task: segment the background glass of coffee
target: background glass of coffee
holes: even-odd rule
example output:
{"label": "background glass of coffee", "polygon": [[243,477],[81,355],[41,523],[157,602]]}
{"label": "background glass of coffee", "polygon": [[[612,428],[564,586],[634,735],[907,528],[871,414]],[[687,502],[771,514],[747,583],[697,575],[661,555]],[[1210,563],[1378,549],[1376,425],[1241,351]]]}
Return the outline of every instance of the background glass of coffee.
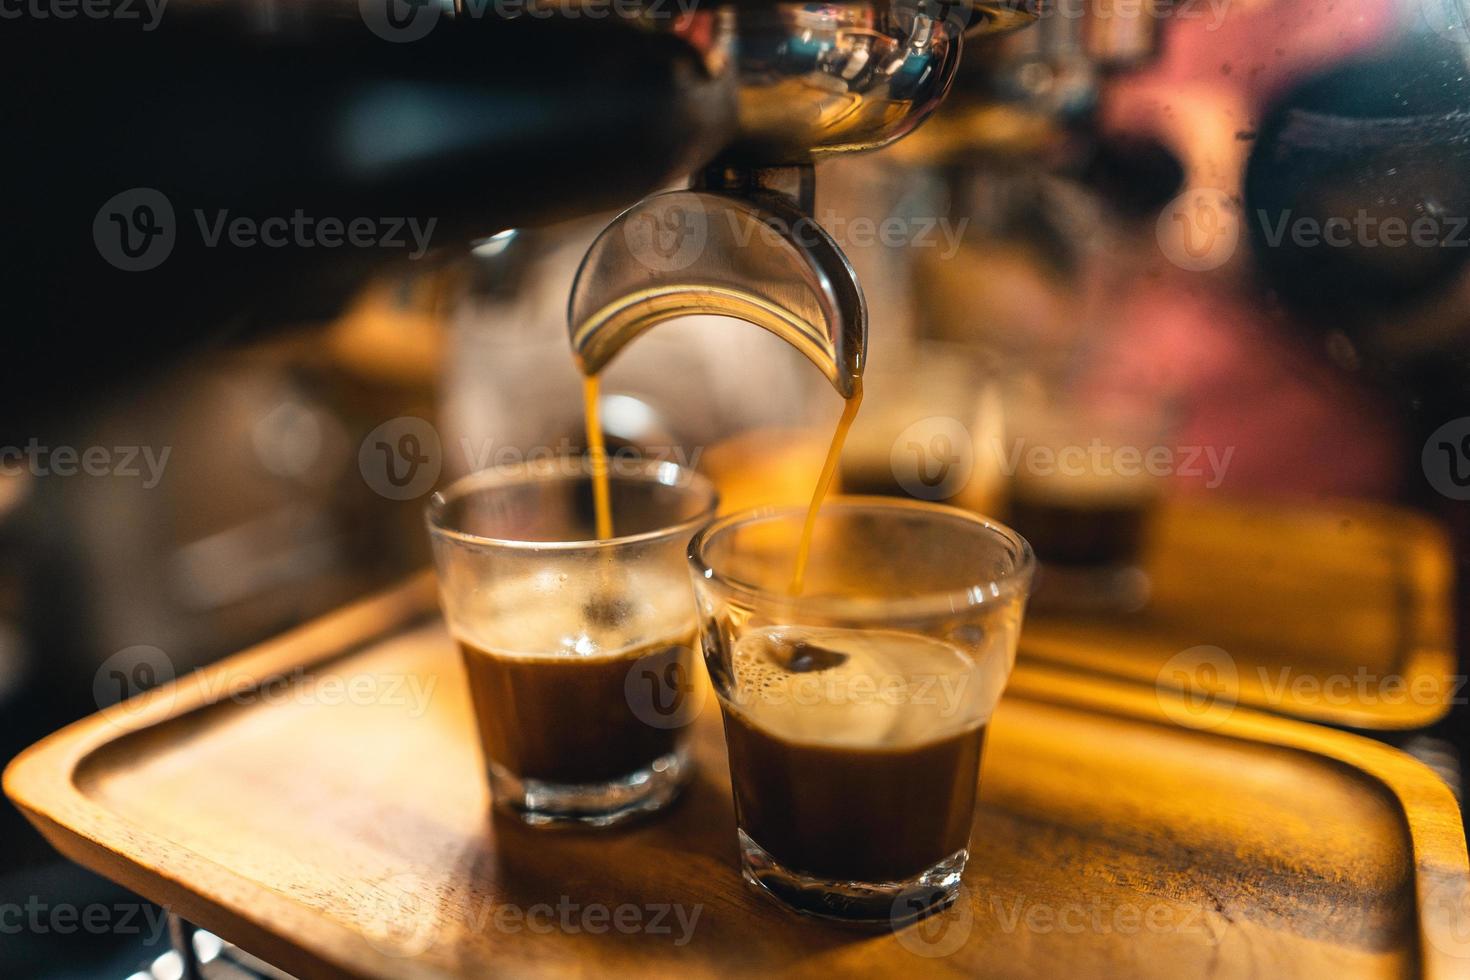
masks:
{"label": "background glass of coffee", "polygon": [[1101,614],[1135,612],[1148,602],[1151,584],[1144,568],[1150,534],[1166,484],[1156,450],[1170,450],[1168,415],[1119,405],[1101,406],[1058,399],[1042,402],[1034,395],[1012,397],[1008,427],[1013,437],[1007,448],[1014,460],[1007,520],[1030,541],[1043,566],[1031,603],[1034,614]]}
{"label": "background glass of coffee", "polygon": [[482,471],[461,479],[432,498],[427,513],[444,613],[462,652],[494,805],[533,825],[566,822],[607,826],[671,803],[691,772],[684,734],[698,703],[694,685],[702,683],[694,664],[695,608],[683,557],[691,534],[714,515],[718,496],[707,479],[672,463],[610,459],[610,491],[616,538],[596,539],[591,473],[582,458],[566,457],[528,465]]}
{"label": "background glass of coffee", "polygon": [[743,875],[747,880],[801,912],[851,921],[893,922],[941,908],[952,900],[968,855],[984,730],[1011,671],[1034,561],[1030,547],[1018,534],[971,513],[942,505],[869,497],[830,500],[820,509],[804,590],[790,595],[793,556],[805,513],[803,508],[755,510],[721,519],[700,532],[689,545],[706,663],[721,705],[729,754]]}

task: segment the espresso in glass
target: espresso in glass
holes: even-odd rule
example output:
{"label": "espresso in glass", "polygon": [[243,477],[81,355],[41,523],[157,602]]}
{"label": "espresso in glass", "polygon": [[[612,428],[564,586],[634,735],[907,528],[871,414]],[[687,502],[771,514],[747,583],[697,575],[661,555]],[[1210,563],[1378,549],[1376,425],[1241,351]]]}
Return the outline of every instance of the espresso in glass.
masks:
{"label": "espresso in glass", "polygon": [[966,511],[914,501],[841,497],[827,502],[815,517],[807,576],[800,593],[790,587],[791,559],[808,518],[800,508],[754,510],[718,520],[690,542],[690,562],[700,600],[702,650],[722,712],[731,773],[742,871],[748,882],[799,912],[841,920],[889,924],[926,914],[951,902],[966,864],[986,728],[1011,670],[1034,562],[1028,545],[1015,533]]}
{"label": "espresso in glass", "polygon": [[487,624],[461,623],[454,628],[462,654],[485,761],[501,782],[532,780],[556,784],[595,784],[646,771],[665,771],[683,764],[684,723],[677,700],[694,677],[694,615],[685,584],[666,573],[618,574],[615,582],[603,582],[598,574],[582,575],[579,588],[558,580],[559,588],[546,588],[547,583],[575,575],[552,564],[535,576],[494,586],[487,601]]}
{"label": "espresso in glass", "polygon": [[976,797],[976,779],[984,734],[984,697],[972,657],[951,644],[917,634],[882,630],[775,628],[748,633],[735,644],[730,665],[736,676],[723,716],[740,828],[782,865],[826,878],[848,881],[901,881],[966,850]]}
{"label": "espresso in glass", "polygon": [[531,824],[577,823],[604,827],[660,808],[673,801],[693,770],[685,736],[703,689],[694,663],[695,605],[683,558],[689,536],[714,514],[716,495],[706,479],[673,464],[622,460],[608,478],[608,501],[617,523],[617,537],[598,538],[591,465],[571,457],[538,466],[481,471],[454,484],[431,500],[429,520],[442,603],[448,625],[460,649],[493,805]]}
{"label": "espresso in glass", "polygon": [[1073,568],[1107,568],[1135,563],[1141,552],[1147,526],[1158,499],[1157,481],[1146,476],[1131,479],[1114,476],[1048,474],[1044,477],[1018,473],[1012,489],[1009,518],[1031,541],[1040,559],[1051,565]]}

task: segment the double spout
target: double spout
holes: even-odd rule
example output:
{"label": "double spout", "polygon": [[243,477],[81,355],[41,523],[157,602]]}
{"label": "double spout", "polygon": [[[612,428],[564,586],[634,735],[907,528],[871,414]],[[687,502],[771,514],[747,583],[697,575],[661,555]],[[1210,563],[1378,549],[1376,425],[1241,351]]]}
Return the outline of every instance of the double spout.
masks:
{"label": "double spout", "polygon": [[810,164],[758,170],[715,168],[705,172],[693,188],[650,196],[618,216],[596,239],[583,261],[573,287],[569,311],[572,348],[584,373],[597,373],[627,344],[652,326],[680,317],[699,314],[732,316],[765,328],[793,345],[815,364],[843,397],[850,397],[862,372],[867,333],[866,303],[846,255],[812,217],[812,170]]}
{"label": "double spout", "polygon": [[719,23],[725,34],[710,50],[728,52],[739,133],[718,162],[697,175],[690,188],[651,195],[618,216],[594,241],[575,276],[569,308],[571,345],[584,373],[596,374],[627,344],[651,327],[682,316],[709,314],[736,317],[771,331],[807,356],[845,399],[858,390],[867,346],[867,313],[863,294],[844,252],[813,218],[813,160],[822,156],[881,147],[909,133],[939,105],[954,77],[966,33],[1006,31],[1034,19],[1033,0],[859,0],[821,6],[783,2],[725,7]]}

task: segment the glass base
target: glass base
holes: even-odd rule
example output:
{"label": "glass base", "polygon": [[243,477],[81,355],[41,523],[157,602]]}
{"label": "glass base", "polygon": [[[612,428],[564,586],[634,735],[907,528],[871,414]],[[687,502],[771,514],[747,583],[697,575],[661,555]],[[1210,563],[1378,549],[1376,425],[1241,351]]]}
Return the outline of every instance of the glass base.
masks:
{"label": "glass base", "polygon": [[675,800],[692,773],[693,765],[686,746],[681,746],[673,752],[660,757],[647,766],[617,779],[594,783],[570,784],[520,778],[494,763],[487,767],[493,806],[532,826],[571,825],[609,827],[660,810]]}
{"label": "glass base", "polygon": [[946,908],[955,900],[969,852],[963,848],[906,880],[885,882],[860,882],[822,879],[786,868],[743,831],[738,832],[743,877],[750,884],[788,908],[805,915],[848,923],[900,927]]}

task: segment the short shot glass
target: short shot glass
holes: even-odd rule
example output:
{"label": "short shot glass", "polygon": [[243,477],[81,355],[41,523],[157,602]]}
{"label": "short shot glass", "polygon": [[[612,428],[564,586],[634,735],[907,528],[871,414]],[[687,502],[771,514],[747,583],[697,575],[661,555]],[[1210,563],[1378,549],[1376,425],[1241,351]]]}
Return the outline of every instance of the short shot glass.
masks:
{"label": "short shot glass", "polygon": [[791,594],[792,559],[806,512],[800,508],[750,510],[715,521],[691,540],[689,558],[698,597],[704,658],[722,710],[734,796],[742,874],[750,883],[801,913],[848,921],[896,924],[926,915],[952,903],[966,865],[985,729],[1011,671],[1035,562],[1029,545],[1013,531],[968,512],[941,505],[881,498],[853,497],[830,500],[820,508],[803,592]]}
{"label": "short shot glass", "polygon": [[718,497],[708,479],[672,463],[618,460],[608,478],[616,538],[596,539],[592,474],[581,458],[479,471],[433,496],[427,514],[442,607],[463,658],[493,804],[531,825],[569,823],[607,827],[672,803],[692,771],[685,734],[698,704],[695,604],[684,561],[688,540],[715,512]]}

